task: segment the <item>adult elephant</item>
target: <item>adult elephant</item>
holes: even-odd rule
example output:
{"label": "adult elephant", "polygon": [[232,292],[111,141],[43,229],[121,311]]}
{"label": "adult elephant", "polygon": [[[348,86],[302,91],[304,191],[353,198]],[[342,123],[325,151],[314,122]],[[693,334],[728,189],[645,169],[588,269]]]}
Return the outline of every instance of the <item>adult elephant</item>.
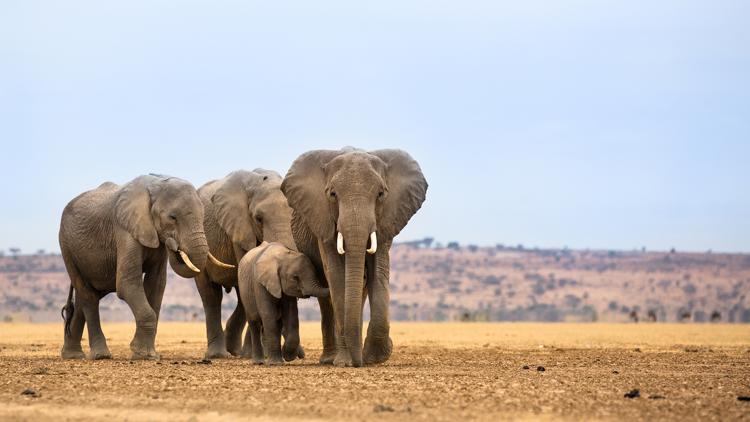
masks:
{"label": "adult elephant", "polygon": [[[243,355],[242,332],[246,324],[244,309],[238,296],[237,306],[226,324],[226,331],[222,329],[221,318],[222,287],[228,292],[238,285],[236,265],[246,253],[264,241],[280,243],[292,250],[297,250],[291,232],[291,209],[280,189],[282,178],[277,172],[261,169],[251,171],[239,170],[231,173],[222,179],[209,182],[197,189],[205,210],[204,225],[210,250],[217,260],[210,260],[202,273],[194,278],[203,303],[206,320],[207,340],[206,358],[219,358]],[[247,340],[245,353],[250,353],[249,344]]]}
{"label": "adult elephant", "polygon": [[[369,152],[348,148],[339,151],[321,150],[307,152],[296,159],[280,186],[293,210],[292,231],[299,250],[310,257],[328,282],[331,298],[320,298],[324,350],[320,363],[332,363],[338,366],[360,366],[364,363],[381,363],[388,359],[392,351],[392,342],[389,336],[389,253],[393,238],[400,232],[424,201],[428,185],[417,162],[402,150],[381,150]],[[362,310],[366,295],[370,298],[370,321],[363,351],[361,338],[362,324]]]}
{"label": "adult elephant", "polygon": [[60,354],[67,359],[85,358],[81,345],[84,322],[88,329],[91,359],[106,359],[111,357],[99,320],[99,299],[113,291],[130,306],[136,321],[136,333],[130,345],[133,359],[159,359],[155,346],[155,336],[166,279],[166,266],[167,260],[175,272],[184,278],[193,278],[206,263],[209,252],[203,227],[203,207],[195,189],[189,182],[176,178],[146,174],[122,186],[107,182],[80,195],[67,204],[62,215],[59,237],[62,256],[71,281],[69,296],[63,311],[65,322],[64,345]]}

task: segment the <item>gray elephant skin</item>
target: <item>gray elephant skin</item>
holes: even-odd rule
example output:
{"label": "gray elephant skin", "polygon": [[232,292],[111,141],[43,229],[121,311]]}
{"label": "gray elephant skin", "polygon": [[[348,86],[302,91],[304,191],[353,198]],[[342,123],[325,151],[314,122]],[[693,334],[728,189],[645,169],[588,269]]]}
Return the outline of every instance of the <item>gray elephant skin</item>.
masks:
{"label": "gray elephant skin", "polygon": [[[238,270],[238,290],[249,326],[252,361],[257,364],[279,365],[286,361],[291,361],[298,357],[304,357],[304,350],[300,347],[299,326],[297,299],[313,296],[320,297],[327,297],[329,293],[328,289],[320,286],[313,263],[306,256],[299,252],[290,250],[282,244],[263,242],[260,246],[249,251],[240,262]],[[282,332],[285,340],[282,350],[281,343]]]}
{"label": "gray elephant skin", "polygon": [[222,288],[228,292],[238,285],[236,265],[246,253],[264,241],[281,243],[289,249],[297,250],[291,232],[291,209],[280,189],[282,178],[277,172],[261,169],[251,171],[239,170],[231,173],[222,179],[209,182],[199,188],[198,192],[205,211],[204,224],[207,239],[211,253],[217,260],[210,259],[207,263],[205,270],[194,278],[203,304],[206,320],[207,343],[206,358],[220,358],[250,354],[249,330],[243,347],[242,331],[247,323],[239,294],[237,306],[227,321],[226,330],[222,329],[221,316]]}
{"label": "gray elephant skin", "polygon": [[[385,362],[392,354],[392,342],[389,335],[389,251],[393,240],[424,202],[428,185],[417,162],[403,150],[389,150],[365,151],[347,148],[338,151],[320,150],[308,152],[297,158],[289,170],[281,186],[292,210],[292,232],[299,251],[310,257],[330,288],[330,298],[319,298],[324,348],[321,363],[332,363],[338,366],[358,366]],[[370,321],[363,349],[362,342],[362,312],[366,296],[370,304]]]}
{"label": "gray elephant skin", "polygon": [[84,324],[88,327],[90,359],[104,359],[112,357],[99,323],[99,300],[108,293],[114,292],[129,305],[135,317],[136,331],[130,346],[133,359],[158,359],[155,343],[159,314],[166,281],[167,260],[178,275],[187,278],[193,278],[205,264],[209,251],[203,227],[203,207],[196,190],[190,183],[177,178],[154,175],[141,176],[122,186],[107,182],[80,195],[67,204],[62,215],[59,236],[62,257],[71,281],[69,296],[63,311],[65,322],[64,345],[61,352],[62,357],[68,359],[84,358],[81,341]]}

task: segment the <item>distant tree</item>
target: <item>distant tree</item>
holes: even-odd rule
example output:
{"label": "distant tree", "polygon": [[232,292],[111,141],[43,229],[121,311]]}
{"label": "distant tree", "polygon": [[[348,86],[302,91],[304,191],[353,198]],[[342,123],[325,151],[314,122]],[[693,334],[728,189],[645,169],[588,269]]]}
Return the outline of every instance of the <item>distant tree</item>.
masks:
{"label": "distant tree", "polygon": [[434,238],[432,237],[425,237],[422,241],[423,246],[426,248],[430,248],[433,242],[434,242]]}
{"label": "distant tree", "polygon": [[687,294],[691,295],[695,293],[696,293],[697,290],[694,284],[690,283],[686,284],[687,285],[682,286],[682,290]]}
{"label": "distant tree", "polygon": [[649,321],[652,322],[656,322],[657,320],[657,318],[656,311],[652,309],[648,311],[648,315],[647,316]]}
{"label": "distant tree", "polygon": [[716,311],[713,311],[710,318],[711,322],[720,322],[722,317],[721,318],[721,314],[719,311],[715,310]]}
{"label": "distant tree", "polygon": [[495,250],[503,250],[505,249],[505,245],[501,243],[497,243],[499,244],[496,244],[495,248],[497,249]]}
{"label": "distant tree", "polygon": [[456,241],[452,241],[447,244],[447,248],[453,250],[459,250],[460,248],[460,246],[458,242]]}
{"label": "distant tree", "polygon": [[476,245],[470,244],[472,245],[468,245],[468,250],[473,253],[477,252],[478,248],[478,246]]}
{"label": "distant tree", "polygon": [[576,308],[580,305],[581,301],[581,299],[580,298],[576,296],[571,294],[567,294],[564,298],[564,301],[567,307],[572,308]]}
{"label": "distant tree", "polygon": [[630,312],[629,317],[632,322],[637,323],[639,322],[638,313],[634,310]]}
{"label": "distant tree", "polygon": [[682,309],[678,313],[678,320],[682,322],[690,321],[692,316],[690,311]]}
{"label": "distant tree", "polygon": [[676,252],[676,250],[673,246],[670,250],[671,255],[672,254],[675,254]]}
{"label": "distant tree", "polygon": [[520,251],[524,250],[524,248],[523,244],[518,244],[516,247],[516,249]]}
{"label": "distant tree", "polygon": [[610,301],[608,305],[608,309],[611,311],[616,311],[618,308],[618,303],[615,301]]}
{"label": "distant tree", "polygon": [[11,247],[10,249],[9,247],[9,252],[14,256],[16,256],[20,254],[21,253],[21,249],[17,247]]}
{"label": "distant tree", "polygon": [[45,255],[45,249],[38,249],[36,253],[38,255]]}

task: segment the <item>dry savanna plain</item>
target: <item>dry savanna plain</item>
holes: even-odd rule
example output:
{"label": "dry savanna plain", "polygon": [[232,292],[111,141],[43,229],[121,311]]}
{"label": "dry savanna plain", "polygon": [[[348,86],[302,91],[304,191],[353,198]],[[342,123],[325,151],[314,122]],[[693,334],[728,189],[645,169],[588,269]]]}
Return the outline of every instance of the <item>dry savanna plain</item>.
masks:
{"label": "dry savanna plain", "polygon": [[507,323],[393,323],[394,354],[384,365],[360,368],[338,368],[316,364],[322,349],[318,323],[302,323],[301,333],[308,357],[279,367],[254,366],[242,358],[202,361],[205,339],[203,323],[160,323],[157,344],[162,360],[130,362],[128,344],[135,327],[130,323],[112,323],[103,325],[114,359],[102,361],[62,361],[58,356],[62,338],[62,324],[0,324],[0,420],[159,420],[182,421],[242,420],[429,420],[737,420],[750,418],[750,402],[740,399],[750,395],[750,326],[741,324]]}

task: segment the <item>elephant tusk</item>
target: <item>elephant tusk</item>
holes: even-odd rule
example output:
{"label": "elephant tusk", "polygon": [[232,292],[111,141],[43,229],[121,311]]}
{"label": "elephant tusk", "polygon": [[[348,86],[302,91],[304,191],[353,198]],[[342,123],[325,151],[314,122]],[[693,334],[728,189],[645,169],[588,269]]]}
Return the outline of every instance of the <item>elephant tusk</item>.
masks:
{"label": "elephant tusk", "polygon": [[371,242],[370,248],[367,249],[367,253],[370,254],[375,254],[377,250],[377,241],[376,232],[373,231],[370,236],[370,244]]}
{"label": "elephant tusk", "polygon": [[200,271],[190,260],[188,256],[184,251],[180,250],[178,251],[181,257],[188,268],[194,272],[199,273],[200,273]]}
{"label": "elephant tusk", "polygon": [[209,252],[208,255],[209,259],[216,265],[222,268],[226,268],[231,269],[236,268],[235,265],[227,264],[219,260],[215,257]]}
{"label": "elephant tusk", "polygon": [[343,236],[341,232],[338,232],[337,241],[337,250],[338,254],[342,255],[345,254],[344,243],[344,241]]}

